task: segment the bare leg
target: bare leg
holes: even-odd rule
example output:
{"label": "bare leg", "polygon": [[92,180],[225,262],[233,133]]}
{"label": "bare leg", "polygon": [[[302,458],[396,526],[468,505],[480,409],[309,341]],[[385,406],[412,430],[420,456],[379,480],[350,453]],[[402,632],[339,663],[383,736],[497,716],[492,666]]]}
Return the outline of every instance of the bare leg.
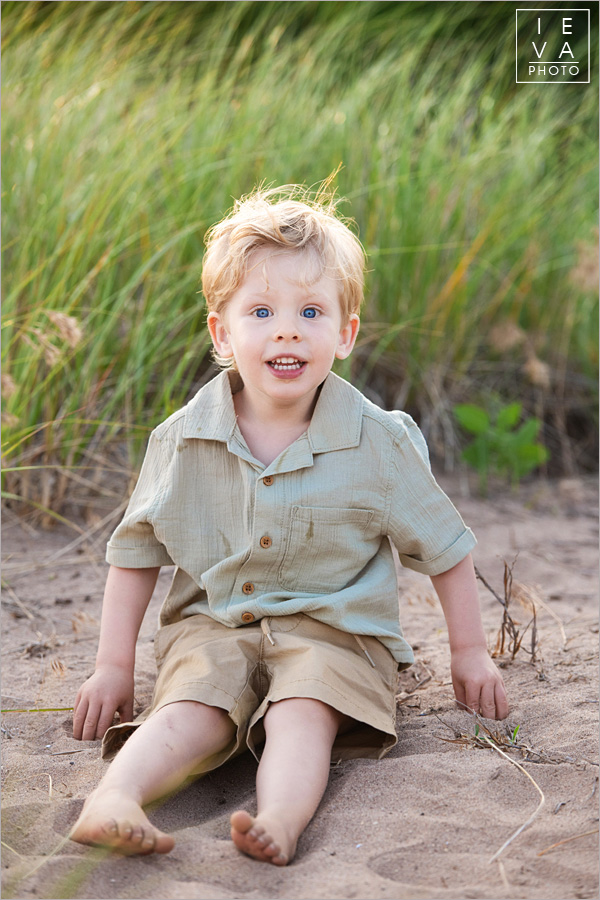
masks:
{"label": "bare leg", "polygon": [[240,850],[260,860],[283,866],[293,858],[298,838],[314,814],[325,790],[329,775],[331,748],[344,717],[330,706],[315,699],[292,698],[271,704],[264,718],[266,741],[257,776],[257,795],[258,813],[255,819],[245,811],[236,811],[231,817],[231,832],[233,841]]}
{"label": "bare leg", "polygon": [[174,847],[174,840],[151,825],[141,807],[167,794],[181,785],[202,761],[224,748],[234,736],[235,727],[225,710],[190,701],[180,701],[166,706],[137,728],[120,751],[96,790],[91,794],[70,834],[71,839],[82,843],[104,846],[125,854],[167,853]]}

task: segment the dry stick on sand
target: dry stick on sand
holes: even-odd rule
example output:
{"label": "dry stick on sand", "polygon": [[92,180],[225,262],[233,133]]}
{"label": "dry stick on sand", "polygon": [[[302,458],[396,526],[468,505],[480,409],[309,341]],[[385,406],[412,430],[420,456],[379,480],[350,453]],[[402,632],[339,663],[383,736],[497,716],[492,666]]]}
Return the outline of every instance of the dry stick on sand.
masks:
{"label": "dry stick on sand", "polygon": [[512,661],[521,647],[523,639],[527,631],[531,625],[531,647],[530,652],[532,664],[536,661],[536,654],[538,638],[537,633],[537,622],[536,607],[531,597],[527,598],[531,604],[532,618],[523,631],[519,631],[509,611],[512,598],[513,580],[513,571],[516,561],[516,557],[510,565],[504,560],[504,599],[499,595],[491,586],[481,573],[477,567],[475,567],[476,576],[503,607],[503,617],[497,640],[495,649],[492,654],[493,657],[503,656],[505,649],[510,653]]}
{"label": "dry stick on sand", "polygon": [[554,843],[538,853],[537,855],[538,857],[542,856],[553,849],[557,847],[570,842],[586,836],[597,834],[599,833],[599,829],[597,827],[596,829],[575,835],[569,837]]}
{"label": "dry stick on sand", "polygon": [[15,592],[10,586],[11,585],[6,585],[4,588],[9,594],[17,606],[30,621],[35,621],[35,616],[29,608],[18,596]]}
{"label": "dry stick on sand", "polygon": [[68,836],[61,839],[57,845],[48,855],[43,857],[34,867],[22,876],[21,883],[34,874],[44,865],[58,854],[70,842],[70,838]]}
{"label": "dry stick on sand", "polygon": [[4,708],[0,710],[1,714],[8,713],[37,713],[42,712],[69,711],[73,711],[74,707],[64,708]]}
{"label": "dry stick on sand", "polygon": [[534,820],[541,810],[545,803],[545,795],[537,783],[523,767],[498,748],[496,744],[483,734],[483,740],[487,742],[491,748],[498,753],[510,763],[518,768],[532,783],[540,795],[541,799],[535,811],[514,833],[489,860],[490,864],[498,858],[514,839],[520,835]]}
{"label": "dry stick on sand", "polygon": [[504,865],[501,860],[497,860],[500,876],[506,891],[509,894],[511,894],[512,890],[510,883],[508,881],[505,870]]}
{"label": "dry stick on sand", "polygon": [[[503,852],[515,838],[519,836],[535,819],[541,810],[545,803],[545,796],[542,790],[537,783],[527,771],[518,763],[509,757],[505,752],[500,749],[495,741],[489,737],[491,733],[481,718],[475,711],[459,701],[459,705],[472,714],[475,719],[480,723],[488,734],[483,734],[477,739],[486,743],[510,763],[520,770],[531,782],[539,793],[541,797],[540,803],[534,812],[511,836],[494,855],[490,858],[489,863],[496,861]],[[438,716],[437,718],[445,725],[447,724]]]}
{"label": "dry stick on sand", "polygon": [[21,859],[25,859],[25,857],[8,844],[4,841],[0,839],[0,845],[4,847],[9,850]]}

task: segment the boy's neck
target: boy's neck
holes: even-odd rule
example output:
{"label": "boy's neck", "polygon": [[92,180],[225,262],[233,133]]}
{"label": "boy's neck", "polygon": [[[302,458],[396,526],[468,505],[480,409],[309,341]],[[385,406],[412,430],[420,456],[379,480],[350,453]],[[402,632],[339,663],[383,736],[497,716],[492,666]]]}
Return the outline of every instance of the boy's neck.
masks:
{"label": "boy's neck", "polygon": [[291,405],[262,400],[245,387],[233,395],[234,404],[238,426],[249,448],[255,457],[266,465],[270,464],[280,453],[301,436],[308,428],[317,399],[318,391],[304,402]]}
{"label": "boy's neck", "polygon": [[318,389],[312,396],[305,398],[290,405],[283,401],[279,402],[275,401],[270,398],[264,398],[244,387],[233,395],[235,411],[238,420],[267,429],[275,429],[279,430],[286,428],[293,430],[298,427],[308,427],[315,407],[318,394]]}

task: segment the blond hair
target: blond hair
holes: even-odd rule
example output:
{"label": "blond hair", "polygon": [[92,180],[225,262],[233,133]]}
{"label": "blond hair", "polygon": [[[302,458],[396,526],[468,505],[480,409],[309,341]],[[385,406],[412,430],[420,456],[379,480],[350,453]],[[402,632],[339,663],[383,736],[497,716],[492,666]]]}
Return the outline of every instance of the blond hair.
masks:
{"label": "blond hair", "polygon": [[230,213],[206,233],[202,277],[202,287],[209,311],[222,313],[228,301],[246,276],[252,253],[270,247],[275,252],[309,252],[317,264],[316,269],[311,265],[311,282],[325,275],[339,283],[339,295],[343,325],[347,324],[350,315],[359,312],[363,296],[365,255],[360,241],[350,229],[351,220],[340,217],[337,212],[338,202],[329,190],[329,178],[318,191],[314,192],[298,184],[267,188],[260,187],[236,201]]}

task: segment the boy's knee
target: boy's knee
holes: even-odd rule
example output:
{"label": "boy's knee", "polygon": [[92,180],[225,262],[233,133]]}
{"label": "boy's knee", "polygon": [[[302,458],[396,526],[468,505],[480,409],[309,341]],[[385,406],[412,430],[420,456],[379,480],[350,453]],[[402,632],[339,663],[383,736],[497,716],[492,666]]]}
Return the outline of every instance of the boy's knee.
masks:
{"label": "boy's knee", "polygon": [[182,724],[188,727],[194,725],[200,728],[220,729],[233,732],[235,727],[226,710],[195,701],[181,700],[163,706],[156,715],[160,714],[164,724],[168,728],[177,728]]}
{"label": "boy's knee", "polygon": [[265,730],[268,734],[269,725],[281,723],[291,724],[297,722],[307,726],[313,725],[334,726],[337,730],[345,718],[342,714],[328,704],[317,699],[309,698],[293,697],[271,703],[268,708],[264,718]]}

